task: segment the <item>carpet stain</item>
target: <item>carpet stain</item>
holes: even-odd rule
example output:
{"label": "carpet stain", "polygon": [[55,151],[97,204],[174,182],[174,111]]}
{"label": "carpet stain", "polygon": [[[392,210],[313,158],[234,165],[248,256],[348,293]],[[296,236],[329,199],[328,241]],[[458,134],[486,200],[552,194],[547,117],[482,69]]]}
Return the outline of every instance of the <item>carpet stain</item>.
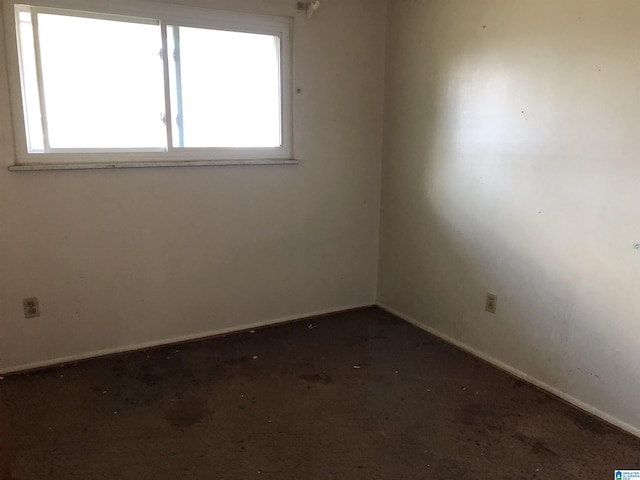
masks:
{"label": "carpet stain", "polygon": [[299,378],[309,383],[318,384],[328,384],[332,383],[333,379],[329,375],[323,374],[302,374]]}
{"label": "carpet stain", "polygon": [[206,398],[190,396],[175,401],[165,413],[165,418],[168,423],[176,427],[180,427],[185,428],[190,427],[200,422],[211,413],[207,406]]}
{"label": "carpet stain", "polygon": [[515,438],[524,444],[531,448],[532,453],[538,456],[547,456],[558,457],[558,453],[550,448],[540,439],[534,437],[530,437],[519,433],[515,435]]}
{"label": "carpet stain", "polygon": [[595,435],[602,436],[611,432],[611,429],[605,424],[599,420],[589,415],[574,409],[569,409],[567,412],[567,416],[576,426],[582,430],[585,430]]}

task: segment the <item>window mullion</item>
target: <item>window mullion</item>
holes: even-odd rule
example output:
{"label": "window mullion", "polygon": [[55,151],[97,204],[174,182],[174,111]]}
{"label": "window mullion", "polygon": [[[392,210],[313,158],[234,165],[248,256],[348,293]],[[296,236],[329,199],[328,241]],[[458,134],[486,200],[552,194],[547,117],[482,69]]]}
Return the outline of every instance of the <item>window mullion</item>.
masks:
{"label": "window mullion", "polygon": [[172,27],[173,33],[174,49],[173,56],[175,67],[176,87],[177,115],[176,122],[179,132],[179,147],[184,148],[184,117],[182,91],[182,74],[181,59],[180,40],[179,27]]}
{"label": "window mullion", "polygon": [[168,42],[167,39],[167,28],[165,22],[161,21],[160,24],[161,31],[162,49],[163,74],[164,86],[165,112],[165,121],[167,144],[167,150],[172,150],[173,146],[173,136],[171,107],[170,92],[169,67]]}
{"label": "window mullion", "polygon": [[38,18],[38,13],[35,9],[31,9],[31,18],[33,35],[35,60],[36,66],[36,72],[38,88],[40,106],[44,151],[46,152],[50,152],[50,146],[48,126],[45,97],[43,73],[42,67]]}

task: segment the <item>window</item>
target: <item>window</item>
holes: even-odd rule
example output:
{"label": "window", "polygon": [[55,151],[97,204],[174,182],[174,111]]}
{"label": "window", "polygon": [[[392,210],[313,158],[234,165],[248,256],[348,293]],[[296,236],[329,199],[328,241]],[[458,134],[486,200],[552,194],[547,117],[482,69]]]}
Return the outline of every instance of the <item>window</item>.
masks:
{"label": "window", "polygon": [[14,99],[18,166],[97,166],[101,164],[150,164],[257,163],[291,163],[291,116],[289,19],[159,5],[154,12],[146,3],[143,11],[124,3],[108,2],[109,10],[62,9],[56,0],[55,7],[12,4],[15,21],[15,83],[19,84],[21,95]]}

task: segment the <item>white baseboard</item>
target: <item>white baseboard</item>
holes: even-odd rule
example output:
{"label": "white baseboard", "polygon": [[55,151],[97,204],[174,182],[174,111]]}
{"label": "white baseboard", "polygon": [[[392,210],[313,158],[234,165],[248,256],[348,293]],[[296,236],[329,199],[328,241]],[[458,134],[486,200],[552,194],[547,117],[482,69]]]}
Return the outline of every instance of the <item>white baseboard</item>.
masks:
{"label": "white baseboard", "polygon": [[621,429],[640,438],[640,428],[636,427],[610,415],[563,392],[554,387],[500,361],[470,346],[416,320],[384,304],[378,303],[377,306],[390,313],[435,336],[493,365],[498,368],[535,386],[601,419]]}
{"label": "white baseboard", "polygon": [[224,328],[159,340],[115,347],[36,362],[0,368],[0,375],[13,374],[72,363],[84,360],[163,346],[177,344],[219,336],[263,327],[270,326],[332,314],[374,306],[369,304],[367,305],[355,305],[300,314]]}
{"label": "white baseboard", "polygon": [[[0,368],[0,375],[12,374],[81,361],[100,357],[204,339],[227,334],[321,316],[369,307],[373,305],[354,305],[288,316],[274,319],[207,331],[154,341],[128,345],[51,359],[43,361]],[[491,364],[504,371],[556,396],[569,403],[615,426],[640,438],[640,429],[608,414],[531,376],[500,361],[470,346],[416,320],[382,303],[378,303],[377,306],[419,328]]]}

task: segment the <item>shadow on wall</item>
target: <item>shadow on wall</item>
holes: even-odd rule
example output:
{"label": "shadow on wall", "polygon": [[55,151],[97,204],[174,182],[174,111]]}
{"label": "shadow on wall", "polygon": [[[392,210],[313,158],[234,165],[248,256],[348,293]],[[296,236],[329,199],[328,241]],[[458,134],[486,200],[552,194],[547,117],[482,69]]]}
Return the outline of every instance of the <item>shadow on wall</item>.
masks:
{"label": "shadow on wall", "polygon": [[[640,147],[632,128],[640,116],[640,101],[632,94],[635,57],[628,34],[639,40],[624,16],[594,2],[517,2],[496,1],[410,2],[391,2],[389,15],[379,301],[384,304],[511,367],[637,429],[640,425],[640,413],[630,400],[640,386],[634,367],[640,359],[635,325],[640,309],[638,254],[633,245],[640,237],[639,225],[629,225],[640,196],[630,180],[640,175],[640,167],[629,160]],[[483,311],[486,292],[498,294],[498,310],[495,316]],[[623,1],[620,6],[640,14],[639,7]]]}

